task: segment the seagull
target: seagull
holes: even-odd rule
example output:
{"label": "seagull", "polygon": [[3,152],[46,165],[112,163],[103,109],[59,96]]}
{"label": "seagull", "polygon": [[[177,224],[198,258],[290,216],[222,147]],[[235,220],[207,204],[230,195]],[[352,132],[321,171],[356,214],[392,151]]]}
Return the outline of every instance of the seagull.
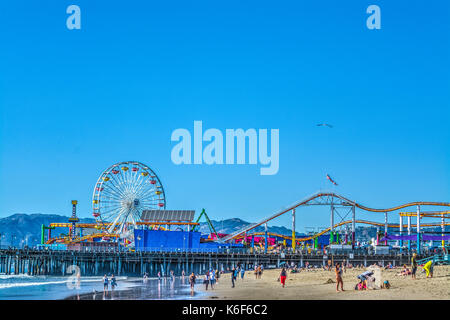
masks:
{"label": "seagull", "polygon": [[326,126],[330,128],[333,128],[333,126],[329,124],[325,123],[321,123],[323,124],[317,124],[317,126]]}

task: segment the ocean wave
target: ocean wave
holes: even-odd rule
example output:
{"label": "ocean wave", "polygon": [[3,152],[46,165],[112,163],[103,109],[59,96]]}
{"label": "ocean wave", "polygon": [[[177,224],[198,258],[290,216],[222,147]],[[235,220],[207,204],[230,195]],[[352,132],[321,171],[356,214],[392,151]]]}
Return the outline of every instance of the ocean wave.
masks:
{"label": "ocean wave", "polygon": [[[2,283],[0,280],[0,289],[4,289],[18,287],[38,286],[47,285],[60,284],[69,283],[72,285],[77,281],[70,277],[64,277],[66,278],[52,279],[46,278],[42,278],[43,281],[12,281],[14,282],[9,281],[6,283]],[[40,280],[35,276],[21,275],[12,275],[3,279],[8,280],[16,280],[20,279],[35,280]],[[84,283],[102,283],[102,277],[82,277],[80,280],[81,284]],[[126,280],[128,277],[116,277],[117,281],[122,280]]]}

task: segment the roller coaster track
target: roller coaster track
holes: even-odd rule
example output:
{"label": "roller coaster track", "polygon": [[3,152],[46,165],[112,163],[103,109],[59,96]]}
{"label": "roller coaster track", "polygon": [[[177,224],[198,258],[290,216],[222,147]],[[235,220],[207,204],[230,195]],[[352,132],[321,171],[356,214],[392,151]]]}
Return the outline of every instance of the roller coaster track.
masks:
{"label": "roller coaster track", "polygon": [[91,240],[95,238],[104,238],[102,237],[111,238],[116,238],[120,235],[101,233],[94,233],[96,234],[92,234],[84,236],[83,237],[72,240],[68,237],[56,237],[51,239],[46,242],[46,244],[61,243],[67,244],[70,243],[78,243],[87,240]]}
{"label": "roller coaster track", "polygon": [[450,203],[442,202],[413,202],[386,209],[376,209],[367,207],[354,201],[340,195],[330,192],[319,192],[288,207],[279,211],[257,223],[253,224],[235,232],[221,239],[224,242],[231,240],[255,228],[264,224],[269,221],[278,217],[300,206],[319,205],[353,206],[365,211],[372,212],[377,212],[384,213],[391,212],[409,207],[418,206],[437,206],[450,207]]}
{"label": "roller coaster track", "polygon": [[[329,227],[318,233],[311,236],[300,238],[296,238],[296,241],[300,241],[300,242],[312,240],[313,239],[329,232],[332,229]],[[384,228],[384,223],[362,220],[355,220],[355,223],[369,224],[375,226],[383,226]],[[277,237],[289,240],[291,240],[293,236],[288,236],[275,233],[268,233],[268,236]],[[437,227],[442,226],[442,223],[422,223],[420,227]],[[333,229],[343,225],[350,224],[352,223],[352,220],[348,220],[334,225]],[[263,236],[266,234],[263,232],[257,232],[247,235],[250,236]],[[399,224],[388,224],[388,228],[399,228]],[[236,239],[240,239],[244,238],[243,234],[234,238]],[[411,228],[416,228],[416,224],[411,224]],[[445,226],[450,226],[450,222],[448,223],[444,223]],[[403,228],[406,229],[408,225],[403,225]]]}

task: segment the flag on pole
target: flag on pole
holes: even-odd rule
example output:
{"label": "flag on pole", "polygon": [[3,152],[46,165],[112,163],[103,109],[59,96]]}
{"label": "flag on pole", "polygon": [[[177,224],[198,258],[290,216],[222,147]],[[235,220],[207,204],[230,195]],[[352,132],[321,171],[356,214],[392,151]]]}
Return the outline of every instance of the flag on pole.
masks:
{"label": "flag on pole", "polygon": [[327,173],[326,177],[330,182],[337,186],[338,185]]}

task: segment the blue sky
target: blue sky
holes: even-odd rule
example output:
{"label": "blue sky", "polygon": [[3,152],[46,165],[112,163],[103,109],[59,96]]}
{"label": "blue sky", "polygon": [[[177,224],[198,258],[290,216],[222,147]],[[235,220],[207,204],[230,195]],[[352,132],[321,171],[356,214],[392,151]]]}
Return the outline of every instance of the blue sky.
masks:
{"label": "blue sky", "polygon": [[[92,190],[100,173],[115,162],[137,160],[153,167],[166,189],[168,209],[206,209],[213,219],[238,217],[252,222],[319,190],[332,189],[325,176],[328,172],[340,185],[333,190],[371,207],[388,207],[410,201],[450,201],[450,72],[450,5],[443,1],[152,1],[18,1],[0,3],[0,217],[18,212],[70,214],[70,199],[79,199],[79,215],[90,218]],[[259,176],[259,165],[219,166],[175,166],[170,159],[172,131],[178,128],[193,129],[193,120],[202,120],[204,129],[263,128],[280,130],[280,170],[275,176]],[[297,225],[299,232],[306,226],[329,225],[328,207],[318,210],[304,208],[299,211]],[[66,25],[66,7],[72,3],[81,6],[82,30],[67,30]],[[372,3],[381,7],[381,30],[368,30],[366,9]],[[379,215],[358,213],[362,219],[383,220]],[[334,129],[315,126],[322,122],[333,123]],[[273,223],[290,225],[288,216]]]}

